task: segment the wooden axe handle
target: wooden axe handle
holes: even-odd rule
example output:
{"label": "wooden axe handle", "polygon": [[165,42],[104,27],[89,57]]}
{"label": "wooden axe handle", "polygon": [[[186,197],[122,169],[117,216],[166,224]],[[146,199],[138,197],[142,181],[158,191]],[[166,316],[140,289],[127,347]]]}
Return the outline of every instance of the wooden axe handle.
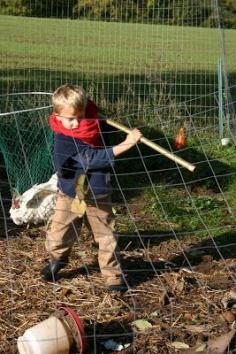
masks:
{"label": "wooden axe handle", "polygon": [[[159,145],[144,137],[143,136],[140,140],[141,142],[158,152],[185,168],[192,172],[195,170],[196,166],[177,156]],[[131,129],[115,121],[110,119],[106,119],[107,124],[120,130],[126,133],[130,133]]]}

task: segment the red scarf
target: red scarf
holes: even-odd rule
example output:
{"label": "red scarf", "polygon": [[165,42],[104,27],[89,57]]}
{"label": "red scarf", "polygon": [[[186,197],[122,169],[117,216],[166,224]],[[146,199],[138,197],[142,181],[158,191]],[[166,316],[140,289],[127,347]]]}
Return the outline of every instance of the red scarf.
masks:
{"label": "red scarf", "polygon": [[85,117],[79,120],[79,126],[73,130],[64,128],[62,124],[56,117],[55,113],[52,113],[49,119],[49,124],[51,128],[54,132],[82,140],[85,143],[93,146],[98,147],[102,146],[102,143],[100,131],[100,125],[98,117],[98,109],[96,105],[92,101],[88,100],[85,112]]}

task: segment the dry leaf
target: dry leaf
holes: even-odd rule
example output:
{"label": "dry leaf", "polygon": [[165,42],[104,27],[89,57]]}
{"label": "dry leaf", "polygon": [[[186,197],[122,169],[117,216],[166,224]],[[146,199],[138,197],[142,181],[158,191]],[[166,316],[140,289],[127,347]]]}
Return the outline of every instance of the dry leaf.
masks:
{"label": "dry leaf", "polygon": [[178,294],[182,292],[184,288],[185,284],[185,282],[184,277],[177,273],[166,273],[162,276],[166,279],[165,280],[170,288],[172,293],[176,293]]}
{"label": "dry leaf", "polygon": [[189,345],[185,343],[176,341],[177,342],[172,342],[171,345],[176,349],[188,349],[189,347]]}
{"label": "dry leaf", "polygon": [[81,175],[77,178],[75,190],[77,198],[81,200],[83,200],[85,199],[85,195],[87,194],[89,189],[88,187],[87,176],[85,175]]}
{"label": "dry leaf", "polygon": [[194,317],[191,313],[185,313],[184,315],[184,319],[188,321],[193,321]]}
{"label": "dry leaf", "polygon": [[156,310],[150,314],[150,316],[155,317],[161,316],[160,315],[160,310]]}
{"label": "dry leaf", "polygon": [[207,332],[208,330],[206,326],[204,325],[188,325],[184,327],[189,331],[194,333],[198,333],[198,334],[203,332]]}
{"label": "dry leaf", "polygon": [[224,319],[228,322],[233,322],[235,320],[235,316],[234,315],[231,311],[228,311],[222,315]]}
{"label": "dry leaf", "polygon": [[86,210],[86,204],[84,200],[81,200],[77,198],[75,198],[72,203],[71,206],[71,211],[76,214],[79,216],[77,217],[82,217],[84,214]]}
{"label": "dry leaf", "polygon": [[208,344],[204,343],[198,347],[195,351],[195,352],[200,353],[205,351],[207,347],[207,345]]}
{"label": "dry leaf", "polygon": [[136,320],[132,322],[132,326],[133,324],[138,330],[143,331],[148,330],[146,329],[152,328],[152,324],[146,320],[142,319],[138,319],[140,320]]}

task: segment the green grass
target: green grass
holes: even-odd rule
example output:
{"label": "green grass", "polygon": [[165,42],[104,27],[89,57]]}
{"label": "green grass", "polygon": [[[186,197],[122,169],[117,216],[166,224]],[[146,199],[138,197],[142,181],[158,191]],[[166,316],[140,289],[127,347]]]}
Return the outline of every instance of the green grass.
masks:
{"label": "green grass", "polygon": [[[138,110],[154,109],[158,106],[165,107],[164,115],[178,115],[186,114],[186,110],[182,106],[179,110],[176,106],[180,101],[188,101],[188,111],[192,114],[214,107],[216,103],[213,93],[218,89],[217,67],[219,58],[222,54],[220,30],[214,29],[160,25],[121,23],[114,23],[98,21],[49,19],[6,16],[0,16],[0,48],[1,52],[0,89],[2,93],[9,92],[23,92],[33,90],[52,91],[59,85],[65,82],[82,83],[92,98],[107,112],[123,116]],[[235,30],[225,30],[227,66],[229,74],[233,82],[236,75],[236,63],[235,59],[236,45],[234,40]],[[208,115],[212,117],[216,114],[211,110]]]}
{"label": "green grass", "polygon": [[[138,169],[142,170],[140,165],[130,166],[129,162],[123,161],[126,166],[122,169],[131,172],[136,171],[136,175],[126,176],[124,183],[120,177],[120,185],[125,188],[131,188],[134,186],[138,189],[133,191],[126,189],[126,197],[129,201],[130,214],[134,217],[134,221],[127,212],[122,209],[120,213],[118,208],[118,216],[120,217],[118,225],[121,231],[124,232],[125,228],[132,232],[137,232],[137,228],[141,233],[149,232],[151,228],[153,234],[161,234],[174,231],[179,235],[194,236],[201,239],[211,236],[218,237],[226,232],[235,230],[236,201],[235,192],[235,175],[236,167],[235,146],[222,147],[217,139],[211,139],[210,145],[203,137],[201,148],[198,144],[198,141],[193,139],[188,141],[188,155],[187,160],[193,162],[199,162],[194,173],[187,172],[182,170],[180,175],[179,170],[168,170],[175,165],[166,160],[157,157],[149,162],[145,160],[145,152],[143,155],[146,166],[150,174],[152,184],[146,179],[139,177]],[[160,171],[150,172],[155,169]]]}
{"label": "green grass", "polygon": [[[138,74],[155,71],[204,70],[215,71],[220,52],[220,44],[219,31],[215,29],[141,24],[109,23],[94,21],[65,20],[1,16],[0,27],[0,46],[2,54],[1,69],[12,69],[33,68],[51,70],[57,70],[101,74]],[[236,67],[234,57],[236,46],[234,39],[235,30],[226,30],[225,34],[227,46],[227,54],[230,60],[228,69],[234,71]]]}

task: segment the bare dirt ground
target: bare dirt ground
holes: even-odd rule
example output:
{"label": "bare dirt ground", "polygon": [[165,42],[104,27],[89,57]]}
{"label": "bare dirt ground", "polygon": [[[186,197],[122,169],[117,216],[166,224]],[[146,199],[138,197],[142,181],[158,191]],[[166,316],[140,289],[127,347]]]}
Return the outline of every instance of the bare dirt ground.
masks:
{"label": "bare dirt ground", "polygon": [[[211,239],[200,242],[197,238],[184,236],[180,241],[169,237],[149,237],[144,235],[138,242],[128,241],[121,235],[121,247],[122,265],[130,287],[128,292],[112,294],[107,291],[100,274],[97,262],[97,249],[85,227],[80,242],[74,246],[69,265],[61,272],[57,283],[47,283],[41,280],[40,273],[46,258],[44,247],[45,232],[43,227],[24,229],[9,224],[6,231],[1,225],[0,252],[0,336],[0,354],[17,354],[16,340],[27,329],[46,318],[61,306],[71,306],[80,316],[84,324],[88,344],[86,353],[113,353],[113,350],[104,348],[103,342],[111,338],[119,343],[131,345],[119,353],[135,353],[139,354],[156,353],[204,353],[219,354],[236,352],[234,333],[236,293],[234,289],[236,266],[236,249],[233,232],[229,230],[229,239],[233,237],[230,246],[216,248]],[[147,320],[150,325],[141,331],[132,322],[138,319]],[[70,353],[80,353],[74,346]],[[222,340],[217,344],[216,339]],[[223,334],[228,335],[222,339]]]}

